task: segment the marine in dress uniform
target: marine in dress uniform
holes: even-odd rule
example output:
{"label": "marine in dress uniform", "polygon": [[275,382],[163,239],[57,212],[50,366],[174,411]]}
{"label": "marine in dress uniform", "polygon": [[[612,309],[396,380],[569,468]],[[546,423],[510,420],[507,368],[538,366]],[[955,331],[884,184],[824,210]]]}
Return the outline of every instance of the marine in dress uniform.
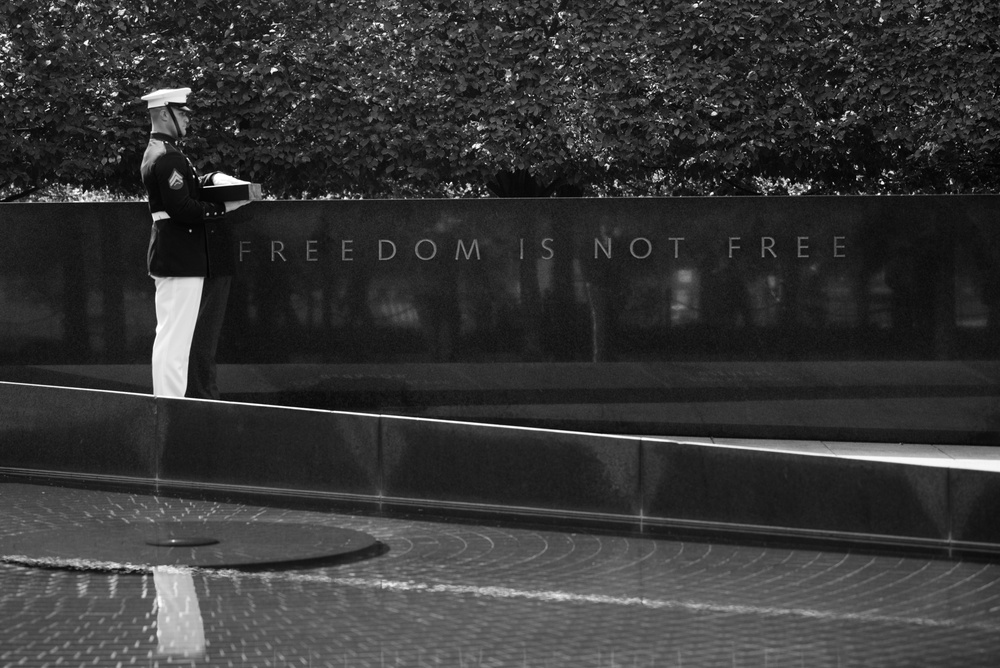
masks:
{"label": "marine in dress uniform", "polygon": [[225,215],[247,202],[209,202],[198,199],[203,186],[239,182],[219,171],[201,177],[177,145],[187,133],[190,110],[188,103],[189,88],[157,90],[142,97],[149,109],[152,131],[140,168],[142,181],[148,194],[152,225],[147,257],[148,272],[155,282],[155,304],[157,323],[152,355],[153,394],[157,396],[218,399],[215,356],[228,298],[233,266],[231,245]]}

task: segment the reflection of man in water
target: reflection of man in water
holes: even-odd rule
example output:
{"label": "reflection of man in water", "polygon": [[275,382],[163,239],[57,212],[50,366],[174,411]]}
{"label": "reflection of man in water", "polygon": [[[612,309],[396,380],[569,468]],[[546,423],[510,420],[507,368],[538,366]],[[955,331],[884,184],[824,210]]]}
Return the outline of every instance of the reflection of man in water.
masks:
{"label": "reflection of man in water", "polygon": [[153,569],[153,580],[156,591],[155,606],[156,619],[157,653],[166,656],[179,656],[193,658],[204,657],[206,646],[203,621],[191,571],[187,569],[158,566]]}
{"label": "reflection of man in water", "polygon": [[193,165],[178,148],[179,141],[186,136],[192,111],[187,102],[188,88],[156,90],[142,98],[148,105],[152,132],[140,168],[143,183],[146,189],[153,223],[147,258],[148,272],[155,282],[157,324],[152,356],[153,391],[156,396],[219,398],[216,380],[215,353],[228,297],[232,271],[227,228],[222,221],[226,213],[244,205],[246,201],[217,203],[200,200],[201,188],[206,185],[232,183],[236,180],[218,172],[199,177]]}

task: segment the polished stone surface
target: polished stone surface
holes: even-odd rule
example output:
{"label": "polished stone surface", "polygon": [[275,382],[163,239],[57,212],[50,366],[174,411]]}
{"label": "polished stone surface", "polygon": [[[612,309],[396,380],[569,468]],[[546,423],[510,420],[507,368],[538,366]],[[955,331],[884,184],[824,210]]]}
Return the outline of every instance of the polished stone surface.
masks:
{"label": "polished stone surface", "polygon": [[[223,392],[239,401],[402,414],[625,433],[999,445],[1000,307],[994,287],[1000,279],[1000,195],[884,197],[399,200],[258,202],[235,213],[235,276],[218,361],[236,368]],[[5,243],[0,248],[0,379],[148,392],[148,374],[130,368],[146,365],[155,327],[151,284],[144,267],[149,215],[141,203],[65,203],[0,205]]]}
{"label": "polished stone surface", "polygon": [[1000,512],[1000,476],[994,471],[956,469],[951,472],[951,490],[950,501],[952,506],[953,524],[953,533],[956,539],[985,543],[993,543],[1000,542],[1000,522],[997,517]]}
{"label": "polished stone surface", "polygon": [[381,446],[385,497],[436,502],[502,505],[512,511],[517,507],[636,516],[639,512],[639,439],[590,434],[566,433],[391,417],[385,416],[382,421]]}
{"label": "polished stone surface", "polygon": [[0,536],[11,537],[44,528],[74,527],[113,512],[123,520],[204,516],[230,521],[286,523],[349,528],[371,534],[388,548],[380,557],[345,563],[316,563],[276,569],[158,569],[138,572],[41,569],[0,562],[0,665],[48,668],[57,666],[235,668],[255,667],[424,668],[428,666],[514,668],[802,668],[937,667],[994,668],[1000,658],[1000,566],[991,563],[631,537],[320,513],[59,488],[0,484]]}
{"label": "polished stone surface", "polygon": [[378,416],[179,399],[157,399],[162,455],[158,476],[166,480],[325,491],[346,494],[374,495],[378,493]]}
{"label": "polished stone surface", "polygon": [[0,466],[117,476],[155,477],[157,469],[158,446],[156,408],[153,397],[126,393],[98,392],[66,388],[0,383]]}
{"label": "polished stone surface", "polygon": [[1000,448],[969,445],[939,445],[913,442],[891,443],[869,442],[806,441],[734,438],[721,437],[717,438],[660,437],[646,436],[644,440],[652,442],[684,443],[787,453],[824,456],[846,459],[877,461],[915,466],[941,467],[946,469],[991,472],[1000,472]]}
{"label": "polished stone surface", "polygon": [[186,399],[157,399],[144,395],[1,383],[7,440],[0,442],[0,472],[22,479],[59,480],[197,495],[335,503],[342,509],[432,513],[436,515],[552,522],[565,526],[636,531],[684,530],[721,536],[746,534],[800,540],[831,540],[846,544],[920,547],[934,550],[1000,554],[1000,538],[992,514],[1000,484],[1000,457],[996,448],[905,443],[875,443],[613,435]]}
{"label": "polished stone surface", "polygon": [[695,444],[647,442],[643,446],[644,488],[644,510],[646,517],[738,525],[805,530],[811,532],[841,532],[859,535],[904,537],[944,541],[950,538],[948,469],[787,452],[779,450]]}

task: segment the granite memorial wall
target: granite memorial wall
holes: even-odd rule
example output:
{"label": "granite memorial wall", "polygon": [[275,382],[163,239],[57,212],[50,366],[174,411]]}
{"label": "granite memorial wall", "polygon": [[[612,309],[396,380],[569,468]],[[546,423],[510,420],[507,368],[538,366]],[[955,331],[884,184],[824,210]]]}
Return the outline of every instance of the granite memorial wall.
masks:
{"label": "granite memorial wall", "polygon": [[[232,238],[224,245],[237,269],[218,356],[223,399],[628,433],[1000,444],[1000,196],[917,196],[893,197],[260,201],[231,214]],[[153,286],[144,269],[150,221],[143,203],[0,204],[0,380],[150,392],[148,360],[154,331]]]}

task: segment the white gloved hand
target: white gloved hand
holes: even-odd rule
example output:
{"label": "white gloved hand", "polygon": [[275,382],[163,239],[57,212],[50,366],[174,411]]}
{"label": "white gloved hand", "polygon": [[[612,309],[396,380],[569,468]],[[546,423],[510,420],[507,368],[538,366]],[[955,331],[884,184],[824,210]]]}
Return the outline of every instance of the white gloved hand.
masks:
{"label": "white gloved hand", "polygon": [[246,184],[250,182],[240,180],[221,172],[217,172],[212,177],[212,185],[237,185]]}

